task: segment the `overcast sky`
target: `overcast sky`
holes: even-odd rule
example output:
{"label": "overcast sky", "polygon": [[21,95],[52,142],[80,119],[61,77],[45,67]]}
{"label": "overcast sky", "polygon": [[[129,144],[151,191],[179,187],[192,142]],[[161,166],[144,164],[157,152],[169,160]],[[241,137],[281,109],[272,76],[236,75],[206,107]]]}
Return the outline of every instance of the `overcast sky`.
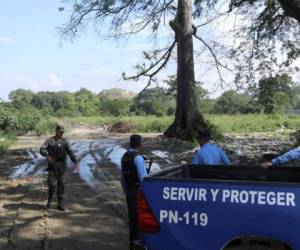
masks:
{"label": "overcast sky", "polygon": [[[124,82],[121,76],[123,72],[133,73],[135,65],[142,60],[142,51],[152,48],[153,44],[145,32],[131,39],[125,44],[110,40],[105,41],[92,32],[83,33],[74,43],[65,42],[61,45],[56,28],[66,21],[67,13],[59,13],[60,0],[43,1],[39,0],[11,0],[1,2],[0,29],[0,98],[7,99],[9,91],[19,88],[30,89],[34,91],[57,91],[62,90],[75,91],[83,87],[87,88],[97,93],[104,89],[113,88],[122,88],[137,92],[144,87],[143,81],[138,82]],[[198,64],[196,59],[195,71],[197,80],[205,81],[205,88],[213,91],[215,87],[211,84],[218,78],[215,72],[208,73],[202,64]],[[176,64],[172,64],[160,74],[160,78],[165,79],[168,75],[176,74]],[[212,95],[216,95],[223,90],[219,90]],[[163,37],[162,42],[168,42]]]}

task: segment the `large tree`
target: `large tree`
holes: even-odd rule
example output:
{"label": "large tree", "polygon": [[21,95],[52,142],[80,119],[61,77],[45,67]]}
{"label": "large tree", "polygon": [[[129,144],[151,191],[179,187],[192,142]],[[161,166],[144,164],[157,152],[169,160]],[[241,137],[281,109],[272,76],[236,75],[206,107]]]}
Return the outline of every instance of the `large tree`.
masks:
{"label": "large tree", "polygon": [[295,96],[295,87],[297,85],[293,82],[292,78],[285,74],[281,75],[277,75],[274,77],[265,78],[260,80],[256,89],[253,96],[257,98],[258,102],[264,109],[264,113],[271,113],[283,111],[285,107],[292,106]]}
{"label": "large tree", "polygon": [[[167,64],[177,47],[177,104],[175,121],[166,132],[166,136],[189,138],[193,137],[195,130],[201,127],[206,127],[207,125],[198,108],[195,88],[194,55],[193,37],[202,43],[199,51],[206,50],[209,54],[222,84],[223,82],[222,69],[233,70],[221,61],[225,54],[219,55],[214,41],[205,40],[205,26],[230,15],[237,17],[243,16],[247,20],[242,27],[236,28],[234,22],[232,33],[242,41],[245,37],[246,41],[230,50],[233,58],[237,59],[236,67],[238,74],[237,80],[241,81],[243,77],[247,82],[257,69],[267,71],[273,68],[272,64],[278,64],[274,58],[274,54],[277,48],[277,40],[288,55],[287,59],[280,64],[284,66],[290,65],[292,60],[298,57],[300,53],[298,41],[299,37],[299,26],[297,20],[299,21],[299,0],[286,1],[276,0],[156,0],[66,0],[70,4],[60,8],[62,12],[71,5],[71,14],[68,22],[60,28],[61,36],[73,39],[81,29],[86,27],[92,21],[99,32],[103,31],[107,25],[106,33],[116,38],[127,38],[142,31],[152,31],[154,38],[158,35],[162,25],[169,22],[172,31],[169,45],[162,49],[158,47],[149,53],[144,52],[145,61],[136,67],[137,71],[136,75],[127,77],[124,73],[124,78],[138,80],[142,77],[148,77],[147,87],[154,81],[157,75]],[[246,68],[249,73],[244,73]],[[290,35],[285,36],[286,32]]]}
{"label": "large tree", "polygon": [[[110,24],[108,31],[113,31],[110,35],[119,38],[126,38],[139,32],[144,30],[151,31],[155,38],[159,33],[160,27],[166,22],[170,24],[171,37],[169,45],[164,48],[156,48],[149,53],[144,52],[146,63],[137,66],[137,71],[136,75],[127,77],[124,73],[124,78],[138,80],[143,77],[148,78],[148,82],[147,87],[155,80],[157,75],[167,64],[177,47],[177,100],[176,117],[173,124],[166,133],[167,136],[174,137],[190,138],[193,137],[195,130],[199,126],[207,126],[198,108],[195,88],[194,58],[193,37],[196,33],[196,29],[192,22],[194,3],[190,0],[120,0],[116,1],[106,0],[101,1],[93,0],[82,0],[80,1],[69,1],[72,5],[72,13],[68,22],[62,26],[60,30],[63,37],[74,38],[80,29],[86,27],[90,20],[94,20],[97,28]],[[67,7],[61,7],[62,12]]]}

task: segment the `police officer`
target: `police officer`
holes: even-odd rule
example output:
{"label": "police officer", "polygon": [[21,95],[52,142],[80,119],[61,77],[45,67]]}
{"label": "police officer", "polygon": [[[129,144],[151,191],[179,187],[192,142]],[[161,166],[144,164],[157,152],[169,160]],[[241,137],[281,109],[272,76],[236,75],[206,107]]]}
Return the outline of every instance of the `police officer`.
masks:
{"label": "police officer", "polygon": [[127,198],[128,215],[129,223],[129,231],[130,249],[133,249],[133,245],[134,241],[138,238],[139,231],[137,225],[137,202],[136,204],[138,190],[144,178],[148,174],[145,165],[145,161],[142,155],[139,154],[142,144],[142,136],[135,134],[130,136],[130,147],[127,151],[123,156],[121,160],[121,183]]}
{"label": "police officer", "polygon": [[199,132],[198,136],[198,140],[201,147],[196,153],[193,159],[192,164],[209,165],[231,165],[231,163],[227,156],[223,150],[217,146],[210,143],[209,144],[211,137],[210,133],[208,130],[204,130]]}
{"label": "police officer", "polygon": [[275,166],[287,163],[288,162],[294,160],[299,160],[300,158],[300,147],[296,147],[283,154],[278,156],[271,161],[267,161],[262,164],[262,167],[266,169],[271,166]]}
{"label": "police officer", "polygon": [[64,187],[64,183],[66,168],[66,159],[68,154],[74,164],[77,171],[79,170],[79,164],[78,164],[75,156],[72,151],[68,141],[63,138],[64,131],[64,127],[58,124],[56,128],[56,135],[50,138],[41,146],[40,151],[41,155],[47,158],[48,162],[48,189],[49,187],[48,197],[47,208],[50,208],[53,195],[57,187],[57,192],[58,202],[57,209],[64,211],[63,201]]}

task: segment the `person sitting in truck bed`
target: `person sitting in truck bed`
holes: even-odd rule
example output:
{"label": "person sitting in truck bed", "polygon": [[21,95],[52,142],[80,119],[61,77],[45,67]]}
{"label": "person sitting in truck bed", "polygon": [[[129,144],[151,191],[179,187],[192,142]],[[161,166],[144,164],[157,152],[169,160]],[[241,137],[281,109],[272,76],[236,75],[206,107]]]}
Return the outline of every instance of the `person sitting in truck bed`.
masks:
{"label": "person sitting in truck bed", "polygon": [[200,145],[200,149],[198,150],[197,151],[193,159],[192,164],[209,165],[231,165],[231,163],[229,159],[223,150],[217,146],[213,144],[209,143],[211,138],[210,132],[206,130],[204,131],[199,132],[198,137],[198,141]]}
{"label": "person sitting in truck bed", "polygon": [[273,161],[267,161],[262,164],[263,169],[264,168],[267,168],[271,166],[284,164],[292,160],[299,160],[300,158],[300,147],[296,147],[298,148],[294,148],[287,152],[273,159],[271,160]]}

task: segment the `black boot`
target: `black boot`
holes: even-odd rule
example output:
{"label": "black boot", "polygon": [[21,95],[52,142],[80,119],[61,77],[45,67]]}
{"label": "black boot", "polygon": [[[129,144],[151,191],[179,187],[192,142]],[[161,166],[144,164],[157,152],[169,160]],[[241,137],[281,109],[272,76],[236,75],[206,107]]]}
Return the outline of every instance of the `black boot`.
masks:
{"label": "black boot", "polygon": [[60,198],[59,197],[58,202],[57,209],[62,211],[66,210],[65,209],[63,205],[62,199]]}

